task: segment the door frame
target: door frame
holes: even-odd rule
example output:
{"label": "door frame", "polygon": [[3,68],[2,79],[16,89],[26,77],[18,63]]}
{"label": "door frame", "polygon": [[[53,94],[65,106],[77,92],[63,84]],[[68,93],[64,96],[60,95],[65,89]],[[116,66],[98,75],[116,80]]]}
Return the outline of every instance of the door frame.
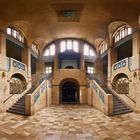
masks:
{"label": "door frame", "polygon": [[[74,79],[70,78],[67,78],[65,79],[60,82],[59,89],[59,103],[61,104],[65,104],[62,100],[62,88],[63,84],[67,82],[71,82],[75,83],[77,87],[77,92],[78,90],[77,95],[77,100],[73,103],[72,104],[79,104],[80,100],[80,95],[79,97],[80,91],[80,86],[78,81]],[[72,103],[68,103],[70,104]]]}

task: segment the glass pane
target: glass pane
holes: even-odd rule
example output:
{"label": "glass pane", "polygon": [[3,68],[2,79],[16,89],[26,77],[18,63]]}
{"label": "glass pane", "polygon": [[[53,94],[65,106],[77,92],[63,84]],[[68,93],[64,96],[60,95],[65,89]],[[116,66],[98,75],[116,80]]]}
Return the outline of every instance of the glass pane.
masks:
{"label": "glass pane", "polygon": [[107,43],[105,43],[105,50],[107,50]]}
{"label": "glass pane", "polygon": [[93,67],[91,67],[92,72],[93,71]]}
{"label": "glass pane", "polygon": [[48,49],[44,52],[44,56],[49,56],[49,50]]}
{"label": "glass pane", "polygon": [[25,37],[21,36],[21,42],[24,43],[24,38]]}
{"label": "glass pane", "polygon": [[94,56],[93,50],[90,49],[90,56]]}
{"label": "glass pane", "polygon": [[84,55],[89,55],[89,47],[86,43],[84,46]]}
{"label": "glass pane", "polygon": [[19,40],[21,43],[22,39],[21,35],[19,35],[19,36]]}
{"label": "glass pane", "polygon": [[90,73],[93,74],[93,70],[92,69]]}
{"label": "glass pane", "polygon": [[46,68],[46,73],[48,73],[48,70]]}
{"label": "glass pane", "polygon": [[11,35],[11,28],[7,28],[7,34]]}
{"label": "glass pane", "polygon": [[78,41],[73,41],[73,50],[76,52],[78,52]]}
{"label": "glass pane", "polygon": [[122,38],[126,37],[125,36],[125,30],[123,28],[122,33]]}
{"label": "glass pane", "polygon": [[120,39],[120,36],[118,34],[117,36],[117,41],[121,40]]}
{"label": "glass pane", "polygon": [[87,73],[90,73],[90,70],[87,70]]}
{"label": "glass pane", "polygon": [[132,29],[130,28],[128,28],[128,35],[130,35],[132,33]]}
{"label": "glass pane", "polygon": [[16,30],[13,30],[13,35],[16,39],[17,34]]}
{"label": "glass pane", "polygon": [[60,46],[60,52],[64,52],[66,49],[66,41],[61,41]]}
{"label": "glass pane", "polygon": [[53,43],[50,47],[50,55],[54,55],[55,53],[55,45]]}
{"label": "glass pane", "polygon": [[67,40],[67,50],[71,50],[72,48],[72,40]]}

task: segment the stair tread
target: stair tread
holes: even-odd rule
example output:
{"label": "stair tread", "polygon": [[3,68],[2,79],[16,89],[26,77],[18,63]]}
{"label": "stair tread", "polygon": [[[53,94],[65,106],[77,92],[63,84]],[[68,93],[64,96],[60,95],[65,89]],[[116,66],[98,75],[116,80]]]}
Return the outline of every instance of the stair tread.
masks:
{"label": "stair tread", "polygon": [[25,108],[25,95],[22,96],[24,97],[22,97],[14,104],[6,111],[8,112],[17,114],[26,115]]}
{"label": "stair tread", "polygon": [[15,108],[12,107],[8,109],[11,110],[16,110],[25,111],[25,109],[19,108]]}
{"label": "stair tread", "polygon": [[25,114],[27,113],[19,111],[7,110],[7,112],[12,113],[23,115],[27,115]]}
{"label": "stair tread", "polygon": [[104,91],[109,93],[112,94],[113,98],[113,114],[111,115],[116,115],[128,113],[133,111],[130,107],[123,102],[120,98],[113,94],[111,90],[109,89],[107,88],[109,87],[101,87],[105,90]]}

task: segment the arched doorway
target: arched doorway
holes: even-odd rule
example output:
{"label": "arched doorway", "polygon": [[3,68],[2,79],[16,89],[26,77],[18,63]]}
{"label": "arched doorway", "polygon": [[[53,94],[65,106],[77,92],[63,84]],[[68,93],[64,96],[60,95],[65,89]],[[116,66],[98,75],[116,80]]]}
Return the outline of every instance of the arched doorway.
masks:
{"label": "arched doorway", "polygon": [[19,74],[20,73],[15,73],[17,74],[12,75],[10,79],[10,94],[19,94],[26,90],[27,86],[27,84],[26,80],[23,75]]}
{"label": "arched doorway", "polygon": [[67,80],[62,81],[60,85],[60,103],[63,104],[67,103],[72,104],[79,103],[79,85],[77,81],[75,80],[69,79],[65,79]]}
{"label": "arched doorway", "polygon": [[116,75],[113,80],[112,84],[112,88],[119,94],[129,94],[129,79],[127,75],[123,73],[120,73]]}

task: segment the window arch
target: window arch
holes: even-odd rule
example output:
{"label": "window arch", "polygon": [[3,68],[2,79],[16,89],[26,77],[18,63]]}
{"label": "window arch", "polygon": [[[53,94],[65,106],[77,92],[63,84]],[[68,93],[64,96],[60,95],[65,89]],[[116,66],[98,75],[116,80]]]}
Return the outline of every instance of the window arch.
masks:
{"label": "window arch", "polygon": [[95,56],[94,52],[93,51],[93,50],[89,44],[85,43],[84,46],[83,50],[83,54],[86,56]]}
{"label": "window arch", "polygon": [[31,50],[37,55],[39,55],[39,51],[37,43],[33,41],[31,46]]}
{"label": "window arch", "polygon": [[52,44],[50,44],[46,50],[45,49],[44,56],[51,56],[55,55],[55,51],[56,53],[55,49],[56,47],[54,43]]}
{"label": "window arch", "polygon": [[102,41],[100,45],[99,50],[100,55],[102,55],[108,48],[107,43],[104,39],[104,41]]}
{"label": "window arch", "polygon": [[70,51],[79,52],[79,44],[78,40],[68,39],[63,39],[65,40],[61,40],[60,43],[60,52]]}
{"label": "window arch", "polygon": [[44,47],[43,54],[44,58],[47,59],[44,57],[49,56],[54,56],[57,50],[57,53],[65,53],[65,51],[67,55],[67,52],[71,54],[74,53],[81,53],[85,56],[84,57],[89,59],[89,57],[93,57],[95,56],[96,58],[96,49],[91,44],[86,41],[82,39],[70,38],[61,38],[63,39],[58,39],[54,41],[53,41]]}
{"label": "window arch", "polygon": [[25,37],[21,31],[15,27],[11,26],[10,26],[6,29],[6,33],[16,39],[22,43],[25,43]]}
{"label": "window arch", "polygon": [[115,43],[119,41],[129,35],[132,34],[132,28],[130,26],[124,25],[126,26],[122,26],[115,31],[113,35],[113,39]]}

